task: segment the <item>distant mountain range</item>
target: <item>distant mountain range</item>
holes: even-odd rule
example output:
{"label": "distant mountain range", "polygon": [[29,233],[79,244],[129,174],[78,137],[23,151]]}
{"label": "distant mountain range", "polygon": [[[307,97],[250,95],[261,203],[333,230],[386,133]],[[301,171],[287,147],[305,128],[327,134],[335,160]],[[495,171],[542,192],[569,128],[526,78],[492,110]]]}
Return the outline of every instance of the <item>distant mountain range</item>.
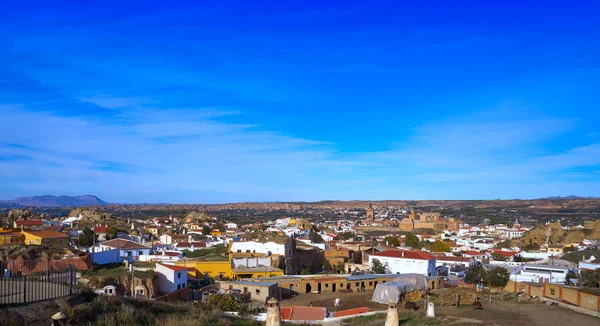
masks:
{"label": "distant mountain range", "polygon": [[598,197],[584,197],[572,195],[563,197],[559,196],[556,196],[544,198],[540,198],[540,199],[549,200],[567,200],[586,199],[595,199]]}
{"label": "distant mountain range", "polygon": [[0,200],[0,207],[8,207],[31,206],[43,207],[56,206],[84,206],[107,205],[108,203],[93,195],[69,196],[62,196],[42,195],[44,196],[22,197],[11,200]]}

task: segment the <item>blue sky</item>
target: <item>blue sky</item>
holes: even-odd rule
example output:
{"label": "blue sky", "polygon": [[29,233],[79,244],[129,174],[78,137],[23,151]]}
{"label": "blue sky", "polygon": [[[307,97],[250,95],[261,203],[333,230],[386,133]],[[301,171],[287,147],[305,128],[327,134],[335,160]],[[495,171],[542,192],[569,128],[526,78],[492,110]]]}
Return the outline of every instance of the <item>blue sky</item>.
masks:
{"label": "blue sky", "polygon": [[1,199],[44,194],[95,194],[110,202],[215,203],[245,201],[288,201],[336,199],[469,199],[532,198],[561,195],[600,196],[600,144],[599,91],[600,23],[597,19],[598,5],[590,3],[571,4],[503,2],[503,6],[470,2],[401,4],[397,1],[303,2],[271,1],[148,1],[64,3],[13,1],[0,10],[0,195]]}

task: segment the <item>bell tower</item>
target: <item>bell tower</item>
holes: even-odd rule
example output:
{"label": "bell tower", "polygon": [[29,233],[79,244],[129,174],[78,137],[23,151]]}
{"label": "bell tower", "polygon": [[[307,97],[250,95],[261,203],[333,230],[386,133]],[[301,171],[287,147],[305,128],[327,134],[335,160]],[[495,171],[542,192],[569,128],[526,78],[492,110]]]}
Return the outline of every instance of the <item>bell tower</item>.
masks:
{"label": "bell tower", "polygon": [[368,207],[367,209],[366,218],[367,222],[374,222],[374,210],[371,203]]}

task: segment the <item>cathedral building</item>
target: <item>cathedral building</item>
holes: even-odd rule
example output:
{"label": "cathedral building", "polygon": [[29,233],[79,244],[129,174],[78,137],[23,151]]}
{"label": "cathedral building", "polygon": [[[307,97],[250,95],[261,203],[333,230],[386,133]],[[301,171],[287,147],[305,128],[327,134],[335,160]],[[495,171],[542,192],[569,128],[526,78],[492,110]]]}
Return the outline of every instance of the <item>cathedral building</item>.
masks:
{"label": "cathedral building", "polygon": [[460,221],[456,218],[440,219],[440,212],[427,212],[419,214],[413,209],[408,217],[404,218],[400,221],[400,231],[413,231],[416,229],[431,229],[435,231],[450,230],[459,230]]}

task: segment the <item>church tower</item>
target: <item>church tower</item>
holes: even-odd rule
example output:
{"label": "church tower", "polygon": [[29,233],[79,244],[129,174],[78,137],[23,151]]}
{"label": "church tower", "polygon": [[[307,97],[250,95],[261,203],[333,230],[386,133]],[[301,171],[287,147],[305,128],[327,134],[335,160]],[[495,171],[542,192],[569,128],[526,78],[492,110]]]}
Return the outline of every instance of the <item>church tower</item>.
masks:
{"label": "church tower", "polygon": [[374,222],[374,210],[371,203],[370,205],[369,203],[369,207],[367,209],[366,218],[367,222]]}

